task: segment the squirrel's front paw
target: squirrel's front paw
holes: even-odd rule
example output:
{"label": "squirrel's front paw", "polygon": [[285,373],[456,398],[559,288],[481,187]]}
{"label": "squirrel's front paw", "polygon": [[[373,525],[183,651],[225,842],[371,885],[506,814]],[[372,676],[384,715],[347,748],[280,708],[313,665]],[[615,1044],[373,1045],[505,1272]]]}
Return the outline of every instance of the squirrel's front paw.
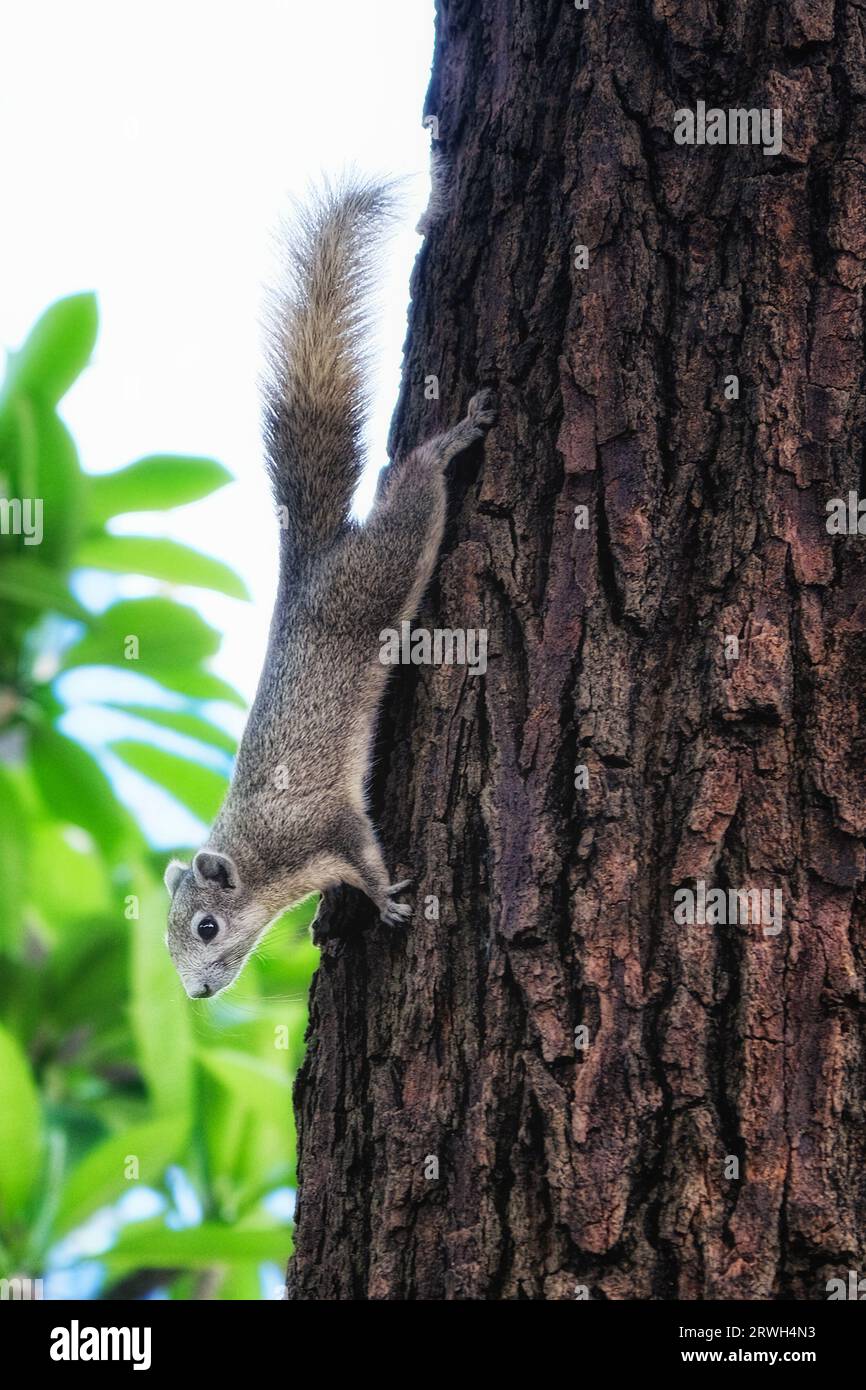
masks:
{"label": "squirrel's front paw", "polygon": [[490,389],[483,389],[473,396],[469,403],[467,414],[469,420],[472,425],[484,432],[496,423],[497,415],[497,398],[495,392]]}
{"label": "squirrel's front paw", "polygon": [[[380,913],[380,918],[386,925],[393,926],[403,925],[412,917],[412,907],[408,904],[387,901],[382,907]],[[385,891],[386,898],[390,899],[410,886],[412,880],[408,879],[390,885]]]}
{"label": "squirrel's front paw", "polygon": [[380,914],[381,921],[387,925],[393,927],[405,925],[412,917],[412,907],[408,904],[404,903],[388,902]]}

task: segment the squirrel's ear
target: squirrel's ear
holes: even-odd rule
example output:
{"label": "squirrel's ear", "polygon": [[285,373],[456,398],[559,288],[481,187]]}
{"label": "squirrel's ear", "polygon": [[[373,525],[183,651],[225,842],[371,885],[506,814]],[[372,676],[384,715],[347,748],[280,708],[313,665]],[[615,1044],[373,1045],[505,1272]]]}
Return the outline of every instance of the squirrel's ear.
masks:
{"label": "squirrel's ear", "polygon": [[173,897],[175,891],[188,866],[178,860],[174,859],[169,862],[164,874],[164,882],[170,897]]}
{"label": "squirrel's ear", "polygon": [[239,885],[239,878],[235,863],[229,856],[213,850],[200,850],[195,856],[192,867],[197,882],[202,886],[217,886],[227,889],[236,889]]}

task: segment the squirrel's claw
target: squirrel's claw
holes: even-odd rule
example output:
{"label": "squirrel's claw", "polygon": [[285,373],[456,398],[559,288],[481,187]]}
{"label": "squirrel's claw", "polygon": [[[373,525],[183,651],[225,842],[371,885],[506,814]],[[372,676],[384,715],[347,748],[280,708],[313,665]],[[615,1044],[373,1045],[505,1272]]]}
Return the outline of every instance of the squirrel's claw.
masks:
{"label": "squirrel's claw", "polygon": [[497,406],[497,398],[495,392],[490,389],[483,389],[471,398],[468,406],[467,415],[470,422],[474,427],[484,430],[491,428],[496,422],[498,413]]}
{"label": "squirrel's claw", "polygon": [[404,903],[388,902],[380,914],[381,921],[387,925],[393,927],[405,925],[412,916],[412,907],[408,904]]}
{"label": "squirrel's claw", "polygon": [[[380,918],[386,925],[393,926],[405,925],[412,916],[412,908],[409,904],[386,901],[380,912]],[[390,899],[407,888],[412,884],[413,879],[406,879],[390,885],[385,889],[385,899]]]}

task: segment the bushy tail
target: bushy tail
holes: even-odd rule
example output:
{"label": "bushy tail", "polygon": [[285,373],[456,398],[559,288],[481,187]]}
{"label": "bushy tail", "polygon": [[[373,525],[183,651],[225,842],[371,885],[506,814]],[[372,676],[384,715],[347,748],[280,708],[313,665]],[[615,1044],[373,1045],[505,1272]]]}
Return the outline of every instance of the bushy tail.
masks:
{"label": "bushy tail", "polygon": [[348,178],[337,185],[327,185],[300,207],[285,234],[286,285],[274,301],[269,337],[269,372],[265,402],[265,437],[268,466],[278,506],[293,552],[311,552],[328,545],[344,525],[363,461],[361,435],[366,414],[366,356],[367,302],[381,226],[393,208],[393,186]]}

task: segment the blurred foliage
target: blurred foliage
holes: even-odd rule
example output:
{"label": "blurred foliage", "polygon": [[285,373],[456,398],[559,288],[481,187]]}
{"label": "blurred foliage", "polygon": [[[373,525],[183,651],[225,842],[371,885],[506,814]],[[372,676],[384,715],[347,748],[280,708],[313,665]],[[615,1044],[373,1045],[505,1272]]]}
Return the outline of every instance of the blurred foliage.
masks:
{"label": "blurred foliage", "polygon": [[[267,1196],[295,1182],[291,1081],[302,1057],[307,987],[318,956],[306,930],[314,908],[308,904],[286,915],[230,995],[193,1005],[184,995],[164,945],[167,899],[161,880],[167,853],[153,851],[94,752],[64,732],[63,674],[87,666],[101,670],[106,712],[129,721],[133,737],[113,742],[112,753],[205,820],[212,818],[226,788],[234,740],[216,720],[210,701],[245,702],[206,666],[220,644],[219,633],[164,589],[175,584],[210,588],[243,600],[245,587],[225,564],[171,541],[114,534],[110,524],[123,513],[164,509],[199,500],[231,480],[223,466],[206,458],[150,456],[104,476],[86,475],[56,406],[91,358],[98,328],[95,298],[81,294],[51,306],[10,361],[0,395],[0,1034],[0,1277],[42,1276],[71,1262],[83,1260],[82,1227],[103,1208],[120,1213],[97,1252],[102,1293],[118,1287],[179,1297],[259,1298],[262,1261],[283,1265],[291,1249],[288,1224],[268,1211]],[[160,582],[154,597],[118,598],[97,613],[76,598],[76,572],[146,575]],[[41,543],[31,545],[11,499],[42,499]],[[116,670],[129,670],[153,683],[139,704],[118,696]],[[129,1193],[152,1194],[145,1218],[129,1216]],[[183,737],[188,755],[159,745],[166,735]]]}

